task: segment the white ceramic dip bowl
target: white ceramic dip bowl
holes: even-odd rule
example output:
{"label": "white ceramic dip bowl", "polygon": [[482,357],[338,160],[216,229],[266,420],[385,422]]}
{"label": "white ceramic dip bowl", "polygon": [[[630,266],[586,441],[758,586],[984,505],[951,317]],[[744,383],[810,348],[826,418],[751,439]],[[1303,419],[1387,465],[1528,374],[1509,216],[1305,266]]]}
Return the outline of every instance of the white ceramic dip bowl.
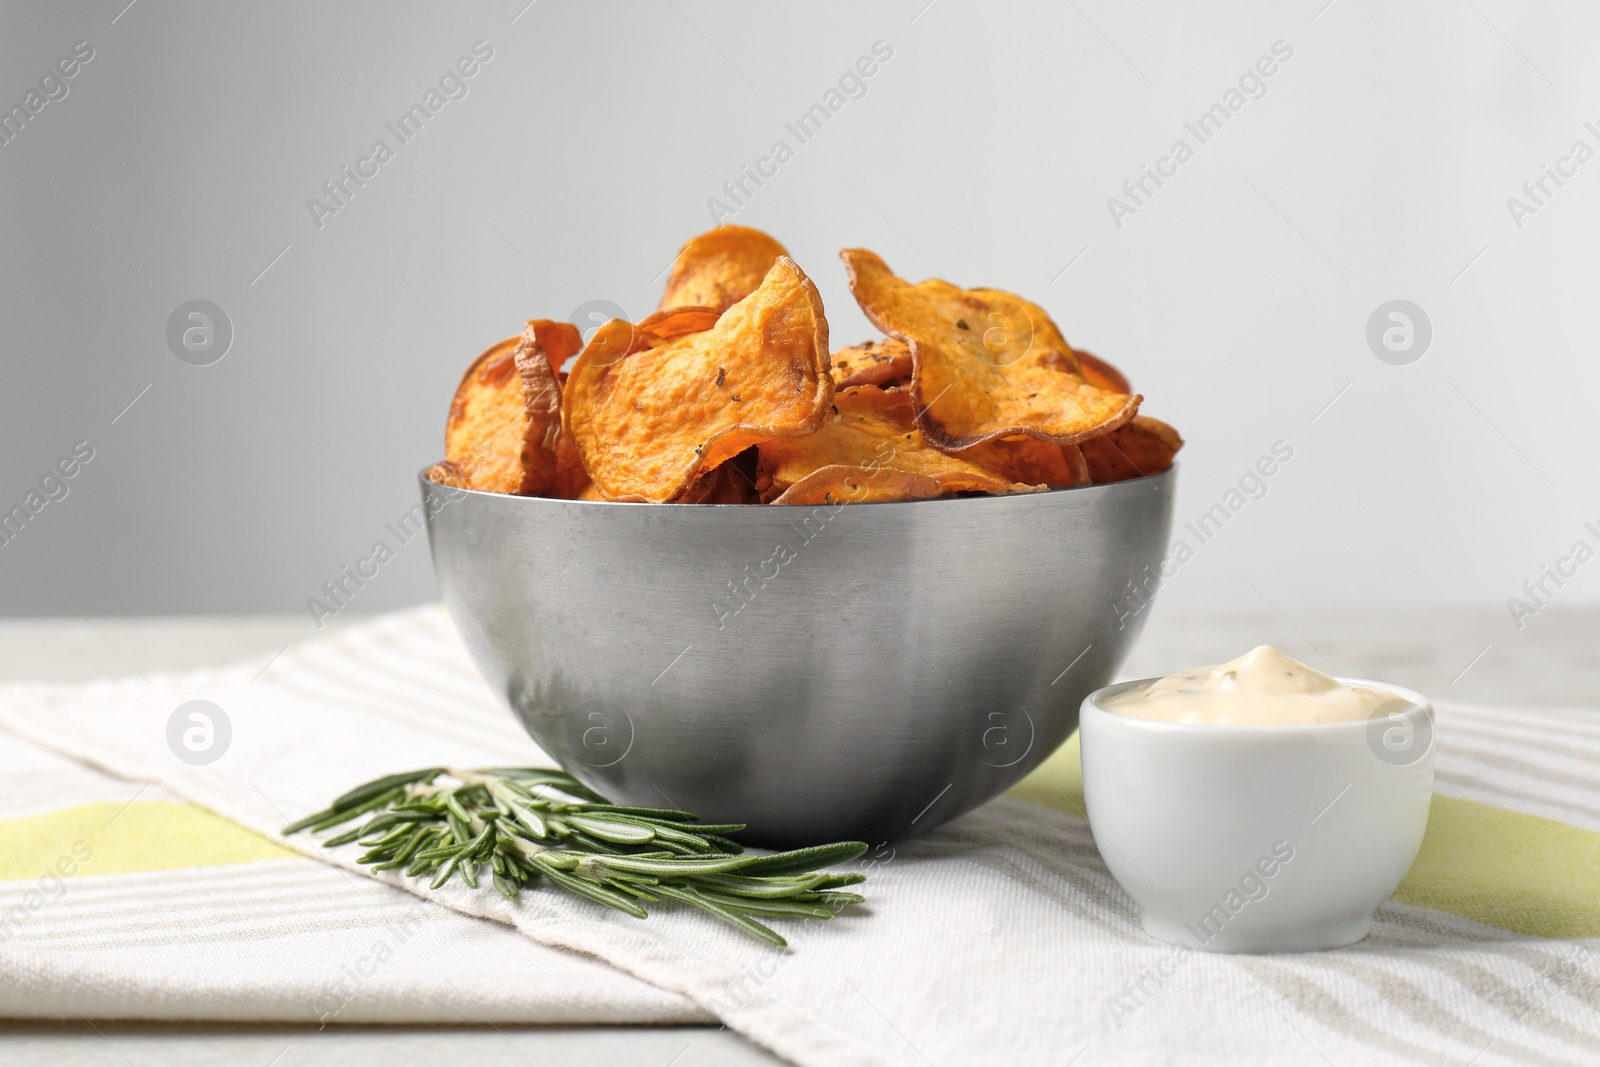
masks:
{"label": "white ceramic dip bowl", "polygon": [[1426,697],[1398,686],[1354,679],[1340,681],[1383,690],[1395,696],[1366,721],[1263,726],[1181,724],[1130,717],[1102,707],[1102,701],[1150,679],[1108,686],[1085,697],[1080,714],[1082,766],[1087,813],[1097,845],[1111,872],[1137,904],[1144,931],[1161,940],[1213,952],[1314,951],[1351,944],[1366,936],[1375,908],[1394,891],[1418,854],[1428,818],[1434,768],[1433,708]]}

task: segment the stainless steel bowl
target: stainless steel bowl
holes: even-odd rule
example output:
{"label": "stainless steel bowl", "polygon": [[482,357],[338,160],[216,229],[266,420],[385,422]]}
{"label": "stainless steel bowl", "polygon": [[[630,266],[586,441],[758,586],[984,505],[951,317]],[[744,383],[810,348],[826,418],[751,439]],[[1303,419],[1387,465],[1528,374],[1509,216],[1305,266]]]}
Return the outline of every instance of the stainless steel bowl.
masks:
{"label": "stainless steel bowl", "polygon": [[744,822],[751,843],[782,847],[848,838],[877,843],[933,828],[1008,789],[1071,735],[1083,696],[1109,682],[1142,626],[1169,534],[1174,472],[1146,479],[1027,495],[809,507],[600,503],[449,490],[422,479],[435,569],[451,616],[479,669],[542,747],[576,777],[618,803],[688,809],[715,823]]}

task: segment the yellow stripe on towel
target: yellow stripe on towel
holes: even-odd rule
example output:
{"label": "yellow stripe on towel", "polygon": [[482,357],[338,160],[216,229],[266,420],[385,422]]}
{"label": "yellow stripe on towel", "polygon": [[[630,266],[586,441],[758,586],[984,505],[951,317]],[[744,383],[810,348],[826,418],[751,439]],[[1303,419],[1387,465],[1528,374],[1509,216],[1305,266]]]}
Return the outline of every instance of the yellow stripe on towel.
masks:
{"label": "yellow stripe on towel", "polygon": [[[1552,939],[1600,938],[1600,835],[1550,819],[1436,793],[1432,801],[1429,824],[1418,858],[1393,897],[1403,903],[1439,910],[1511,932]],[[1076,732],[1062,747],[1006,795],[1085,818],[1079,742]]]}
{"label": "yellow stripe on towel", "polygon": [[0,881],[34,880],[48,874],[102,875],[239,864],[292,857],[298,853],[195,805],[152,800],[132,803],[101,802],[78,805],[43,814],[0,820]]}

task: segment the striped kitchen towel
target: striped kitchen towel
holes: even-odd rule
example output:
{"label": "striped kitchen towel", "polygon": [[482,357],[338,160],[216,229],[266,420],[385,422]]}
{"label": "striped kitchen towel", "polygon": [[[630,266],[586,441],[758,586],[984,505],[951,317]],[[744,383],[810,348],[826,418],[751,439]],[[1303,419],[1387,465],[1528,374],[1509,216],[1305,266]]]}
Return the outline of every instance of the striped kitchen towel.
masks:
{"label": "striped kitchen towel", "polygon": [[[1588,1064],[1600,1059],[1600,716],[1441,706],[1437,794],[1423,853],[1362,944],[1333,952],[1243,957],[1195,954],[1150,940],[1098,855],[1082,813],[1076,746],[1069,743],[1012,793],[926,836],[868,853],[868,902],[831,922],[787,925],[792,951],[781,952],[666,906],[643,923],[580,901],[533,891],[516,903],[454,883],[436,892],[392,872],[374,879],[354,865],[355,846],[325,851],[302,835],[282,846],[273,831],[360,780],[422,765],[531,763],[543,758],[481,683],[444,616],[425,608],[386,617],[287,651],[268,667],[136,678],[85,685],[0,687],[0,725],[23,740],[2,741],[0,799],[40,807],[0,807],[0,846],[27,859],[0,867],[8,916],[0,957],[24,982],[0,991],[0,1013],[105,1016],[279,1018],[365,958],[374,975],[323,996],[323,1007],[348,1001],[333,1020],[425,1018],[574,1021],[716,1018],[797,1064],[1491,1063]],[[227,750],[211,764],[179,760],[167,732],[179,705],[198,698],[226,711]],[[412,915],[420,932],[396,945]],[[412,907],[402,889],[433,903]],[[437,981],[436,959],[453,961]]]}
{"label": "striped kitchen towel", "polygon": [[[547,947],[508,928],[421,901],[414,894],[318,861],[144,780],[114,777],[10,733],[0,732],[0,975],[0,1017],[213,1020],[315,1023],[705,1023],[715,1018],[686,999],[576,953]],[[39,708],[37,687],[12,687],[0,696],[0,709]],[[191,676],[200,690],[227,683],[229,672]],[[519,760],[537,752],[513,744],[498,753]]]}

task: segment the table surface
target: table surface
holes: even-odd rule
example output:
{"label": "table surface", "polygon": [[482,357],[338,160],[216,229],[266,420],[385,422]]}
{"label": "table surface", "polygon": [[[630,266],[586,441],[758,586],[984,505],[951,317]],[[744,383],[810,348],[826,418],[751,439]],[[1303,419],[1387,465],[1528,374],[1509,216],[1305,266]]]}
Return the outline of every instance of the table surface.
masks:
{"label": "table surface", "polygon": [[[1123,672],[1132,678],[1226,660],[1259,643],[1273,644],[1320,669],[1403,684],[1439,700],[1525,706],[1600,707],[1600,609],[1543,610],[1520,631],[1500,608],[1450,607],[1282,614],[1275,610],[1200,617],[1152,613],[1151,621]],[[321,1065],[390,1067],[401,1059],[470,1062],[487,1067],[533,1063],[666,1067],[781,1063],[729,1031],[708,1027],[422,1027],[402,1028],[273,1026],[0,1021],[0,1067],[40,1063],[119,1066],[241,1064],[274,1067]],[[75,681],[139,671],[188,669],[270,656],[293,643],[317,636],[307,618],[232,617],[228,618],[64,619],[0,619],[0,680]]]}

